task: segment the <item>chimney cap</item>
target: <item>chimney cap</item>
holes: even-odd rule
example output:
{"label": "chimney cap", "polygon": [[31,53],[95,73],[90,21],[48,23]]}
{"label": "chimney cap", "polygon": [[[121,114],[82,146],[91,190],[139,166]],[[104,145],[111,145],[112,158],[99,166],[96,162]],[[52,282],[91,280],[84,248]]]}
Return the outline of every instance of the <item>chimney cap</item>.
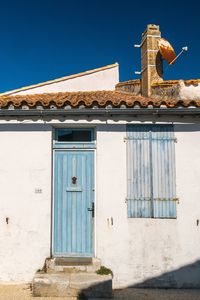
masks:
{"label": "chimney cap", "polygon": [[159,30],[159,25],[152,24],[148,24],[147,27],[148,30]]}
{"label": "chimney cap", "polygon": [[147,32],[151,32],[151,34],[155,34],[155,32],[158,33],[159,32],[160,34],[160,30],[159,25],[152,24],[148,24],[145,30],[142,34],[142,38]]}

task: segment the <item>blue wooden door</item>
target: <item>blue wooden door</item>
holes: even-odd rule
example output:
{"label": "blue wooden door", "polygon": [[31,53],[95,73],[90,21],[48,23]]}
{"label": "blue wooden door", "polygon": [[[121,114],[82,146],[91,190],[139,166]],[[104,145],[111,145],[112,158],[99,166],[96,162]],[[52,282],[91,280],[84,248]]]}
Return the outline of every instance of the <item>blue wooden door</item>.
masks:
{"label": "blue wooden door", "polygon": [[74,257],[93,257],[93,223],[94,211],[91,210],[94,208],[94,151],[72,151],[56,150],[55,153],[54,176],[54,219],[53,242],[53,256]]}

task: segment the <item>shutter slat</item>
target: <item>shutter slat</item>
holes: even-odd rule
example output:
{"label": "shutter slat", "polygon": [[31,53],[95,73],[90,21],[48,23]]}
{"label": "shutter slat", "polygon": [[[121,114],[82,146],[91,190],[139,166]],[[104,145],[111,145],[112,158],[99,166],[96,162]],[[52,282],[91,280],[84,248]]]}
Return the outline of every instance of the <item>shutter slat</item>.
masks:
{"label": "shutter slat", "polygon": [[174,135],[173,126],[169,125],[157,125],[152,128],[152,154],[153,188],[153,198],[154,218],[176,218],[176,203],[173,199],[176,197],[175,190],[175,168],[174,145]]}
{"label": "shutter slat", "polygon": [[128,174],[128,195],[127,199],[128,203],[128,217],[141,217],[146,218],[151,217],[151,203],[150,198],[151,194],[150,183],[150,173],[149,146],[149,134],[148,127],[144,126],[130,126],[127,131],[127,152],[128,162],[127,166]]}
{"label": "shutter slat", "polygon": [[175,139],[174,134],[173,125],[127,125],[127,153],[128,191],[127,195],[128,209],[128,217],[138,217],[171,218],[176,218],[176,201],[173,200],[176,198],[175,181],[175,148],[174,143]]}

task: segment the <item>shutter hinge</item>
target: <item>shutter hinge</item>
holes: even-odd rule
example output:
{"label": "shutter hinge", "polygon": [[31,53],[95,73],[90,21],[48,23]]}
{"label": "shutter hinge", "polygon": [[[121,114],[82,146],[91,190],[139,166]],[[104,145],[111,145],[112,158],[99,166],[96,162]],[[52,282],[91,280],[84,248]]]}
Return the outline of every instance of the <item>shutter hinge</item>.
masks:
{"label": "shutter hinge", "polygon": [[172,200],[178,203],[176,204],[179,204],[179,198],[173,198]]}
{"label": "shutter hinge", "polygon": [[178,141],[176,137],[174,139],[175,144],[176,143],[178,142]]}

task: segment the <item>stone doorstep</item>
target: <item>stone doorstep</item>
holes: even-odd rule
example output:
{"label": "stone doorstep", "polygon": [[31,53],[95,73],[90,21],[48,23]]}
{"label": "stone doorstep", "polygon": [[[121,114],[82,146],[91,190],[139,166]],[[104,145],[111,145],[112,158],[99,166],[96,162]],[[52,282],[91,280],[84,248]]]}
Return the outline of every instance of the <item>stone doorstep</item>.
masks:
{"label": "stone doorstep", "polygon": [[69,266],[76,265],[74,266],[79,265],[88,265],[93,263],[93,259],[94,259],[96,258],[88,257],[56,257],[54,258],[55,260],[55,264],[58,265],[71,265]]}
{"label": "stone doorstep", "polygon": [[95,273],[76,273],[68,274],[64,273],[56,274],[46,274],[36,273],[35,277],[34,277],[32,285],[33,289],[33,297],[69,297],[74,298],[78,297],[82,295],[87,298],[112,298],[112,275],[99,275]]}
{"label": "stone doorstep", "polygon": [[97,271],[101,266],[101,262],[100,259],[94,258],[93,258],[89,260],[82,260],[82,262],[79,258],[77,261],[69,259],[64,259],[66,258],[61,259],[55,258],[51,258],[53,259],[47,259],[45,265],[46,263],[46,272],[49,273],[65,272],[66,273],[75,273],[82,272],[93,273]]}

